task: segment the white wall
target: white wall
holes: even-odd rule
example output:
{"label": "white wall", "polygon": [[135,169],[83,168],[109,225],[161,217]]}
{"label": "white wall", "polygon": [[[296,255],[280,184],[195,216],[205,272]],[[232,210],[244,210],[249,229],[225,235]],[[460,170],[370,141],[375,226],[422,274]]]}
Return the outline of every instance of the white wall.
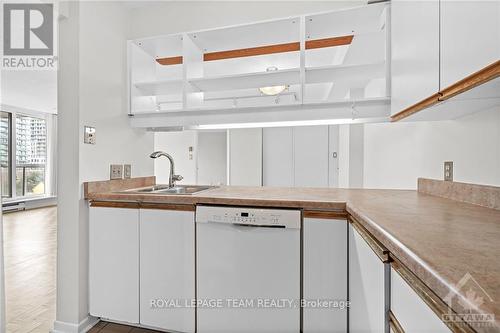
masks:
{"label": "white wall", "polygon": [[198,173],[197,180],[198,184],[205,185],[223,185],[227,184],[227,135],[225,130],[221,132],[198,132],[198,164],[197,169]]}
{"label": "white wall", "polygon": [[57,70],[1,70],[0,74],[1,86],[1,103],[8,106],[53,114],[57,113]]}
{"label": "white wall", "polygon": [[[155,151],[163,151],[169,154],[173,157],[175,164],[175,173],[183,176],[184,178],[179,184],[197,184],[196,173],[196,159],[197,149],[195,148],[197,144],[197,131],[184,131],[182,132],[161,132],[155,133],[154,148]],[[157,183],[168,184],[170,168],[169,162],[167,158],[161,157],[154,161],[154,172],[157,178]],[[193,147],[193,155],[192,159],[189,159],[189,147]]]}
{"label": "white wall", "polygon": [[109,179],[109,164],[113,163],[124,164],[132,164],[132,177],[153,175],[153,163],[149,157],[154,141],[153,134],[130,127],[127,112],[126,40],[127,30],[129,26],[128,14],[122,4],[114,2],[83,2],[81,7],[80,30],[80,112],[81,134],[85,125],[96,126],[96,145],[83,144],[80,139],[81,157],[81,181]]}
{"label": "white wall", "polygon": [[[88,314],[88,205],[83,199],[83,181],[108,179],[109,175],[109,163],[132,163],[132,176],[144,176],[153,174],[153,162],[147,157],[153,148],[153,134],[130,129],[126,112],[126,60],[125,43],[129,22],[128,11],[120,2],[68,2],[60,4],[65,8],[66,17],[60,20],[58,88],[58,187],[58,228],[57,307],[55,332],[73,332],[78,325],[84,325]],[[83,145],[83,125],[96,126],[97,145]]]}
{"label": "white wall", "polygon": [[282,17],[333,10],[342,8],[358,6],[366,3],[366,1],[240,1],[163,1],[151,2],[147,1],[147,5],[139,6],[134,6],[130,23],[131,27],[130,39],[152,36],[220,27]]}
{"label": "white wall", "polygon": [[479,113],[456,120],[429,122],[372,124],[365,124],[364,186],[368,188],[416,189],[418,177],[443,179],[443,161],[454,161],[454,180],[457,181],[500,186],[500,109],[496,109]]}

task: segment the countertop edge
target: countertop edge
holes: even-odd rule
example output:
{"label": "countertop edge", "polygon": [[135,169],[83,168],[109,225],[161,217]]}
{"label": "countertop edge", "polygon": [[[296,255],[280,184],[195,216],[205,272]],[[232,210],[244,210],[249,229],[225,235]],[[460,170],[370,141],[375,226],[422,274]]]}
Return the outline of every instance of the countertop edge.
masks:
{"label": "countertop edge", "polygon": [[[390,254],[398,259],[404,265],[416,276],[445,303],[445,299],[451,295],[467,300],[466,296],[457,291],[455,284],[449,282],[443,278],[424,261],[417,255],[396,238],[375,222],[354,207],[348,202],[346,206],[347,213],[357,219],[373,236],[378,241],[389,250]],[[481,332],[497,332],[500,328],[500,324],[497,317],[495,320],[495,327],[488,327],[474,331]],[[465,313],[463,308],[455,308],[451,306],[451,309],[457,313]],[[482,309],[476,308],[477,313],[486,315],[490,314]]]}

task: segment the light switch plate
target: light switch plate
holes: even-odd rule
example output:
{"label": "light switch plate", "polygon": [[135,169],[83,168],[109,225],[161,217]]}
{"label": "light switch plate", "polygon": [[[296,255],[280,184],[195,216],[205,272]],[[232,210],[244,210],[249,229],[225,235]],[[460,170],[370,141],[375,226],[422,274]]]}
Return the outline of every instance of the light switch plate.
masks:
{"label": "light switch plate", "polygon": [[95,127],[88,126],[84,126],[84,143],[87,144],[96,144],[96,132]]}
{"label": "light switch plate", "polygon": [[445,162],[444,163],[444,180],[447,181],[453,181],[453,162],[451,161],[447,161]]}
{"label": "light switch plate", "polygon": [[131,165],[129,164],[124,164],[123,169],[123,178],[126,179],[130,179],[131,177]]}
{"label": "light switch plate", "polygon": [[111,164],[110,167],[110,178],[111,180],[116,179],[122,179],[123,171],[123,165],[113,164]]}

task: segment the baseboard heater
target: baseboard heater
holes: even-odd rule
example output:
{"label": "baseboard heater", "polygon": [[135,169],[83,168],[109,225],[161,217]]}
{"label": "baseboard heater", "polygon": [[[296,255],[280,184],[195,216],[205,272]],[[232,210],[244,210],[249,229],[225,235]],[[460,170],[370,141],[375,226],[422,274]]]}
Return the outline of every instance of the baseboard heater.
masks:
{"label": "baseboard heater", "polygon": [[26,207],[25,202],[16,202],[14,203],[3,203],[2,206],[2,211],[5,212],[22,211],[26,209]]}

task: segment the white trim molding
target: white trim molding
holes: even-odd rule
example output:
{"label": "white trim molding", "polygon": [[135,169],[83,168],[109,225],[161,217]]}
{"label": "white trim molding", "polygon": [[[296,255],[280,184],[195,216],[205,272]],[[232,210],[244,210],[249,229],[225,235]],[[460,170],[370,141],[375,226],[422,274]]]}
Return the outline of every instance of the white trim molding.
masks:
{"label": "white trim molding", "polygon": [[66,322],[56,321],[54,323],[54,328],[49,332],[54,333],[86,333],[101,320],[99,318],[88,315],[87,317],[82,320],[79,324],[75,324]]}

